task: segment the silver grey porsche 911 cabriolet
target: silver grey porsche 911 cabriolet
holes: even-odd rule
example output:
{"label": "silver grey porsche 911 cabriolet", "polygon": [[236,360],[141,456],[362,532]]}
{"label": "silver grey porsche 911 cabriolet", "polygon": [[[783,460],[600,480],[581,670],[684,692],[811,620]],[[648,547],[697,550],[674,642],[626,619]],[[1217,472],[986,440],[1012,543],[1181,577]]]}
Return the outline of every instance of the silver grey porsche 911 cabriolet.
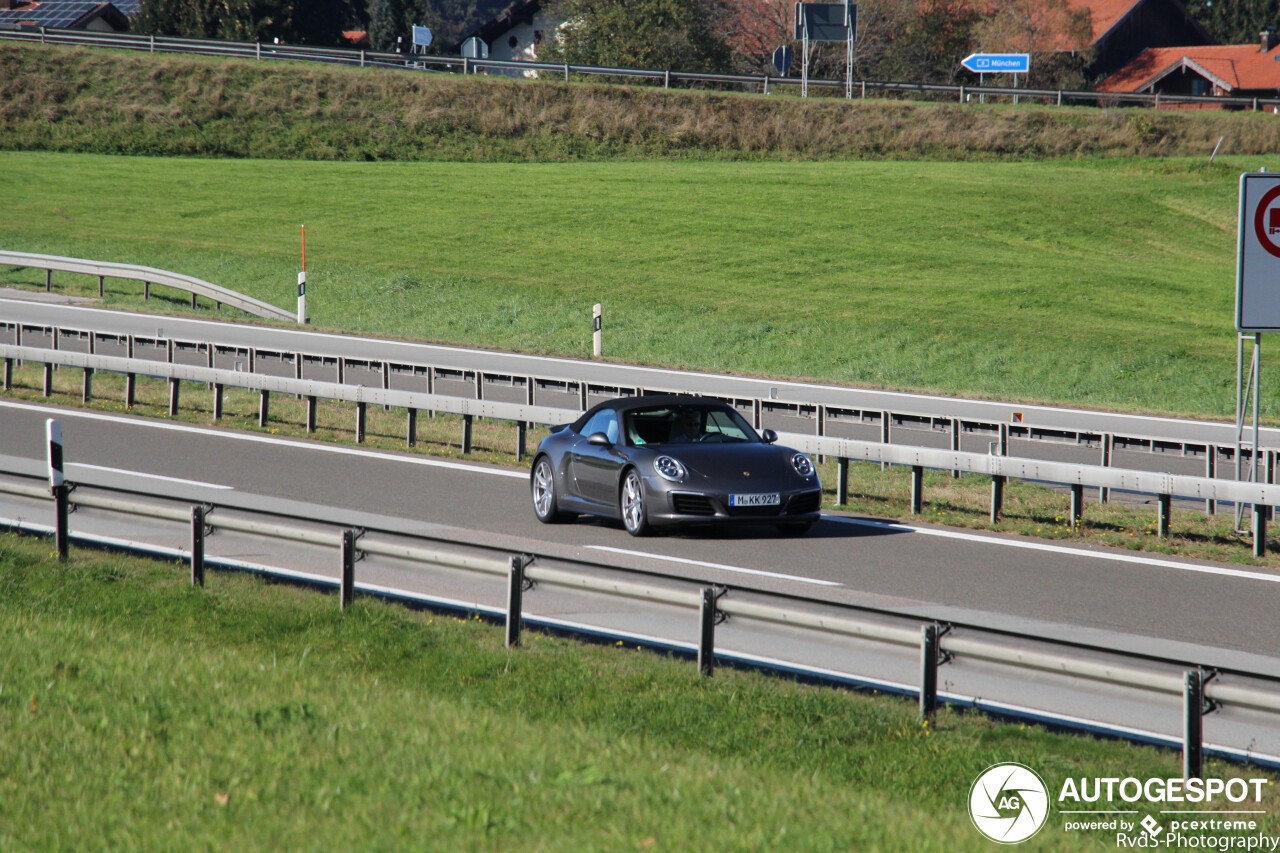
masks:
{"label": "silver grey porsche 911 cabriolet", "polygon": [[813,464],[805,454],[774,444],[777,437],[770,429],[759,435],[733,407],[716,401],[690,395],[627,397],[597,404],[573,423],[557,427],[541,442],[532,462],[531,489],[534,512],[543,523],[563,521],[583,513],[621,520],[629,533],[640,537],[656,527],[693,524],[744,523],[774,524],[783,533],[802,534],[820,517],[821,486]]}

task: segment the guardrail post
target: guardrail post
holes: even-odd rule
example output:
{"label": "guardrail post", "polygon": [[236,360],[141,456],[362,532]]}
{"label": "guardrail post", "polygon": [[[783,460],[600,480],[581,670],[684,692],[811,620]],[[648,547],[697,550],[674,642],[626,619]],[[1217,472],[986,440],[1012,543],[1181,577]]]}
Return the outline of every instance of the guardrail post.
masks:
{"label": "guardrail post", "polygon": [[215,420],[221,420],[223,413],[223,385],[220,383],[214,383],[213,388],[213,415]]}
{"label": "guardrail post", "polygon": [[469,414],[463,414],[462,439],[462,451],[465,455],[471,453],[472,447],[472,427],[473,417]]}
{"label": "guardrail post", "polygon": [[1081,484],[1071,484],[1071,492],[1069,513],[1070,521],[1070,528],[1073,532],[1077,531],[1082,518],[1084,501],[1084,486]]}
{"label": "guardrail post", "polygon": [[1183,755],[1183,779],[1202,778],[1202,769],[1204,697],[1204,686],[1203,673],[1197,669],[1184,672],[1184,732]]}
{"label": "guardrail post", "polygon": [[1005,476],[1001,475],[992,475],[990,515],[990,523],[994,525],[999,522],[1003,504],[1003,496],[1005,480]]}
{"label": "guardrail post", "polygon": [[[1114,448],[1114,436],[1109,433],[1104,433],[1102,441],[1102,454],[1101,463],[1102,467],[1110,467]],[[1110,489],[1104,486],[1099,488],[1099,499],[1100,503],[1109,503]]]}
{"label": "guardrail post", "polygon": [[88,403],[91,397],[91,392],[93,369],[86,366],[84,370],[82,390],[82,403]]}
{"label": "guardrail post", "polygon": [[837,504],[842,506],[848,503],[848,487],[849,459],[842,457],[837,459]]}
{"label": "guardrail post", "polygon": [[13,358],[5,358],[3,374],[3,390],[10,390],[13,386]]}
{"label": "guardrail post", "polygon": [[920,515],[922,511],[923,497],[923,467],[918,465],[913,465],[911,475],[911,491],[910,495],[911,507],[911,514],[916,515]]}
{"label": "guardrail post", "polygon": [[357,403],[356,422],[356,443],[363,443],[365,439],[367,412],[367,404],[362,401]]}
{"label": "guardrail post", "polygon": [[939,639],[946,633],[947,629],[935,623],[922,626],[921,636],[921,687],[919,695],[919,716],[921,720],[932,720],[935,714],[937,705],[937,672],[939,664],[949,659],[940,653]]}
{"label": "guardrail post", "polygon": [[52,393],[53,369],[53,364],[47,363],[43,365],[43,385],[42,389],[44,398],[50,397]]}
{"label": "guardrail post", "polygon": [[[890,421],[890,413],[887,411],[881,411],[881,443],[886,445],[891,443]],[[881,462],[881,471],[887,470],[890,464],[886,462]]]}
{"label": "guardrail post", "polygon": [[1253,504],[1252,511],[1253,555],[1258,558],[1266,555],[1266,535],[1267,519],[1269,515],[1268,507],[1264,505]]}
{"label": "guardrail post", "polygon": [[1008,424],[999,424],[999,439],[998,456],[1008,456],[1009,428]]}
{"label": "guardrail post", "polygon": [[344,610],[353,604],[354,594],[354,576],[356,532],[352,529],[342,530],[341,550],[340,608]]}
{"label": "guardrail post", "polygon": [[136,394],[136,374],[128,373],[126,377],[125,404],[127,408],[132,408],[135,402]]}
{"label": "guardrail post", "polygon": [[46,272],[46,292],[51,292],[52,276],[52,269],[48,269]]}
{"label": "guardrail post", "polygon": [[519,421],[517,424],[516,462],[522,461],[527,452],[527,423],[523,421]]}
{"label": "guardrail post", "polygon": [[417,418],[417,410],[410,407],[407,411],[406,438],[406,447],[414,447],[416,444]]}
{"label": "guardrail post", "polygon": [[306,431],[313,434],[316,430],[317,414],[317,397],[309,394],[306,398],[307,411],[306,416]]}
{"label": "guardrail post", "polygon": [[1162,494],[1157,496],[1158,514],[1157,524],[1158,532],[1158,538],[1163,539],[1168,538],[1170,531],[1171,503],[1171,495],[1167,494]]}
{"label": "guardrail post", "polygon": [[270,392],[264,388],[260,393],[260,399],[258,425],[264,428],[267,426],[269,418]]}
{"label": "guardrail post", "polygon": [[55,504],[55,542],[58,559],[64,561],[68,559],[69,547],[69,497],[70,487],[65,483],[61,483],[51,488]]}
{"label": "guardrail post", "polygon": [[510,556],[510,565],[505,632],[505,643],[507,648],[513,648],[520,645],[522,618],[522,598],[524,590],[532,588],[532,584],[527,584],[525,578],[525,570],[533,561],[533,556],[522,554]]}
{"label": "guardrail post", "polygon": [[150,294],[150,282],[144,282],[144,300],[149,300]]}
{"label": "guardrail post", "polygon": [[570,66],[566,63],[564,66],[564,82],[567,83],[570,81]]}
{"label": "guardrail post", "polygon": [[201,506],[192,506],[191,511],[191,542],[190,557],[191,581],[193,586],[203,587],[205,585],[204,570],[205,555],[204,550],[205,520],[205,509]]}
{"label": "guardrail post", "polygon": [[169,417],[176,417],[178,413],[180,390],[180,380],[174,378],[170,378],[169,383],[170,388],[169,401]]}
{"label": "guardrail post", "polygon": [[99,298],[104,298],[104,276],[99,276],[98,288],[99,292]]}
{"label": "guardrail post", "polygon": [[719,598],[725,594],[725,590],[714,587],[703,587],[700,611],[700,629],[697,661],[700,674],[706,677],[712,677],[714,669],[714,637],[716,624],[723,619],[716,606]]}
{"label": "guardrail post", "polygon": [[[957,418],[951,418],[951,450],[957,453],[961,451],[962,429],[962,422]],[[951,475],[953,479],[959,479],[961,476],[959,469],[953,469]]]}
{"label": "guardrail post", "polygon": [[[1218,448],[1214,445],[1206,446],[1206,464],[1205,477],[1211,479],[1216,478],[1216,467]],[[1216,514],[1217,506],[1217,501],[1211,498],[1206,500],[1205,505],[1205,511],[1208,515],[1212,515]]]}
{"label": "guardrail post", "polygon": [[198,308],[197,295],[194,291],[191,294],[191,307],[193,310]]}
{"label": "guardrail post", "polygon": [[666,70],[664,73],[664,89],[669,89],[670,83],[670,71]]}

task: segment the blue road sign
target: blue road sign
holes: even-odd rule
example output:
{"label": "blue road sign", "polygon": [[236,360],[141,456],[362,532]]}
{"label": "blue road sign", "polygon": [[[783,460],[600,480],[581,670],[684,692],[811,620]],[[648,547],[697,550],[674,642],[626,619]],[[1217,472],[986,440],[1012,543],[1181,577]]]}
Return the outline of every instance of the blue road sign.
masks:
{"label": "blue road sign", "polygon": [[962,61],[963,67],[975,73],[1029,73],[1030,54],[971,54]]}
{"label": "blue road sign", "polygon": [[433,39],[432,31],[427,27],[414,25],[412,29],[413,41],[414,45],[426,47],[432,43]]}

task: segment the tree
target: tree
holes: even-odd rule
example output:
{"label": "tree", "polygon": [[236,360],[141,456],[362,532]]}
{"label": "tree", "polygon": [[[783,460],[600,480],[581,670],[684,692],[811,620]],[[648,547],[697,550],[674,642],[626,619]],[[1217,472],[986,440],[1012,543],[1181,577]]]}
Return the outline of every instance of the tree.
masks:
{"label": "tree", "polygon": [[409,31],[408,12],[410,7],[402,0],[369,0],[368,5],[369,22],[368,35],[370,43],[374,50],[384,51],[395,50],[397,37],[407,36]]}
{"label": "tree", "polygon": [[140,32],[196,38],[251,40],[256,37],[256,21],[252,0],[141,0],[139,11],[132,23],[134,29]]}
{"label": "tree", "polygon": [[1257,41],[1263,26],[1280,24],[1280,0],[1192,0],[1186,4],[1193,17],[1207,30],[1214,42],[1222,44],[1243,44]]}
{"label": "tree", "polygon": [[729,71],[732,61],[732,50],[717,29],[717,15],[724,14],[717,0],[560,0],[552,8],[552,15],[565,22],[544,52],[548,61],[575,64],[713,72]]}

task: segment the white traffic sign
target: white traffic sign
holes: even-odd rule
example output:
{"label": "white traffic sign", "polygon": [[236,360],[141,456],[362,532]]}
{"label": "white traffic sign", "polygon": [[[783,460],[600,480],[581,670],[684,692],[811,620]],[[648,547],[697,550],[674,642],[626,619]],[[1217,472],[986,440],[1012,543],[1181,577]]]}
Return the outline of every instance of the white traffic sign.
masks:
{"label": "white traffic sign", "polygon": [[1241,175],[1239,192],[1240,206],[1238,229],[1236,328],[1242,332],[1280,332],[1280,174],[1264,173],[1246,173]]}

